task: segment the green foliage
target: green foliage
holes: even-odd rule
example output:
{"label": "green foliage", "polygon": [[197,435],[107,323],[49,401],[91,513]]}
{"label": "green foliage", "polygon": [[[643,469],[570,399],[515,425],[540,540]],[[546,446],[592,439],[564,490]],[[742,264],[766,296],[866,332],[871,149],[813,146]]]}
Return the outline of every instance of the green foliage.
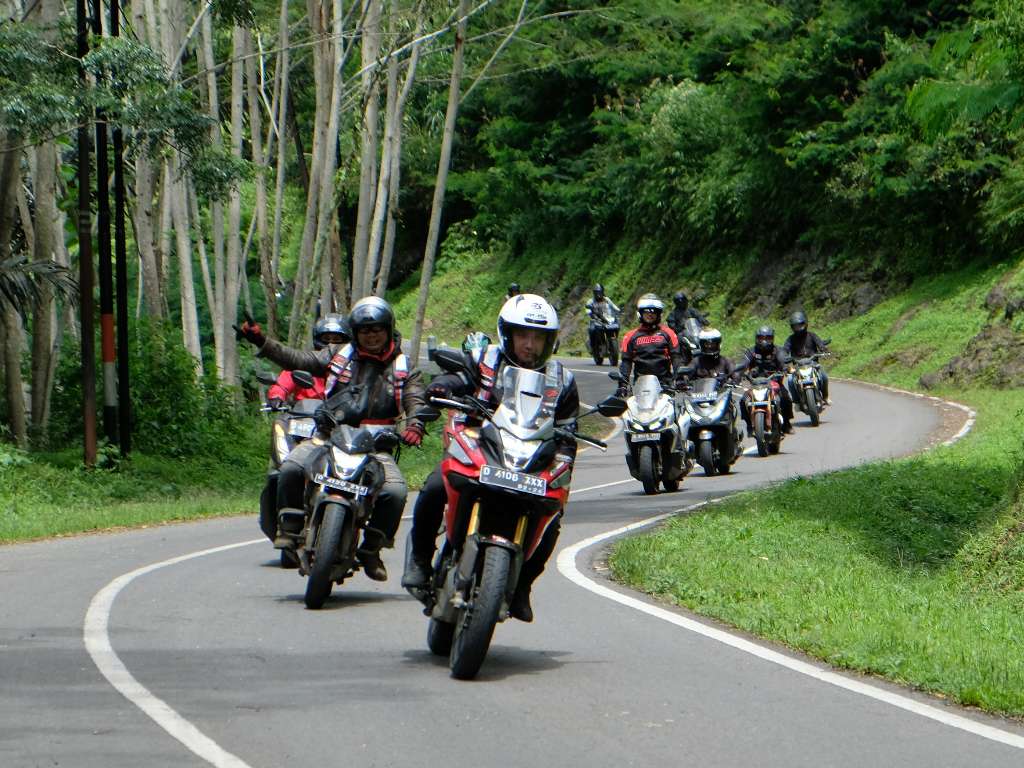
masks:
{"label": "green foliage", "polygon": [[[136,327],[130,346],[130,381],[132,397],[133,445],[137,451],[161,456],[180,457],[202,456],[237,461],[252,460],[251,437],[261,420],[244,406],[235,404],[235,394],[217,383],[212,374],[202,378],[196,376],[193,360],[182,344],[179,330],[140,322]],[[74,343],[67,339],[57,374],[53,397],[50,440],[55,446],[79,441],[82,431],[80,369]]]}

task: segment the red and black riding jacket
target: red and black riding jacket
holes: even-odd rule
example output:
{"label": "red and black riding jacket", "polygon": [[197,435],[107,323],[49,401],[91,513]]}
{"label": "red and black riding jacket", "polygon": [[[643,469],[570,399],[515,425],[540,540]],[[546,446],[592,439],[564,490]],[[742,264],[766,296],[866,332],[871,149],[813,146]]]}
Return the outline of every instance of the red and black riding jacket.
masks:
{"label": "red and black riding jacket", "polygon": [[655,375],[663,379],[672,377],[680,364],[679,340],[675,332],[666,325],[651,327],[642,325],[628,333],[622,340],[621,348],[620,372],[626,380],[641,375]]}

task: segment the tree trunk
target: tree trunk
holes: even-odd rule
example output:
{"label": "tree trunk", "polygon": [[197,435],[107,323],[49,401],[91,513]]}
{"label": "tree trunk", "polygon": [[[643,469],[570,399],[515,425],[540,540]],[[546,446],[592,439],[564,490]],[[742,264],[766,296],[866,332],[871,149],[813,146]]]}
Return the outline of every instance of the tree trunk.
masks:
{"label": "tree trunk", "polygon": [[416,75],[421,48],[421,43],[417,41],[421,35],[424,21],[424,10],[422,4],[417,7],[417,17],[413,37],[414,43],[412,47],[407,72],[395,106],[389,148],[386,140],[384,149],[389,155],[389,174],[386,207],[386,222],[383,246],[377,278],[375,294],[382,298],[387,290],[394,249],[397,226],[399,200],[402,142],[402,127],[404,112]]}
{"label": "tree trunk", "polygon": [[[255,205],[254,216],[256,224],[256,240],[259,259],[261,280],[266,306],[266,331],[269,336],[276,337],[277,320],[276,293],[276,280],[272,265],[268,227],[266,176],[268,158],[264,151],[261,130],[261,116],[258,92],[257,60],[251,55],[246,61],[246,73],[252,157],[256,170],[254,181],[255,191]],[[249,54],[254,53],[250,35]],[[268,145],[272,142],[273,132],[269,133]],[[243,255],[243,259],[247,258],[247,248]]]}
{"label": "tree trunk", "polygon": [[[12,436],[20,447],[27,447],[28,435],[21,365],[22,344],[21,319],[16,308],[0,300],[0,327],[3,331],[0,343],[4,359],[5,391]],[[0,262],[11,256],[10,246],[14,225],[14,218],[17,207],[17,189],[21,182],[20,165],[20,151],[15,149],[18,140],[0,129]]]}
{"label": "tree trunk", "polygon": [[[410,354],[414,366],[418,361],[424,320],[438,244],[442,211],[451,156],[455,125],[460,99],[460,91],[464,57],[466,23],[462,19],[457,27],[452,69],[442,142],[432,205],[418,297],[417,310]],[[469,0],[460,0],[457,13],[460,20],[465,17]]]}
{"label": "tree trunk", "polygon": [[197,371],[201,376],[203,367],[194,280],[188,206],[185,183],[179,178],[180,171],[177,166],[176,158],[172,158],[170,162],[174,164],[168,173],[168,179],[175,179],[168,188],[176,236],[175,245],[178,257],[182,332],[185,347],[195,360]]}
{"label": "tree trunk", "polygon": [[[294,285],[294,294],[288,334],[288,344],[295,345],[306,321],[303,313],[306,294],[314,275],[314,249],[317,231],[317,216],[320,206],[320,189],[323,158],[327,151],[327,130],[333,86],[333,57],[326,23],[322,15],[326,5],[312,0],[307,0],[307,12],[313,38],[320,40],[313,47],[313,67],[315,78],[316,107],[314,121],[312,157],[302,240],[298,267]],[[335,140],[330,138],[330,152],[334,152]],[[335,0],[339,5],[342,0]]]}
{"label": "tree trunk", "polygon": [[[237,323],[240,282],[241,193],[236,185],[230,190],[227,235],[227,254],[225,278],[224,310],[222,338],[224,345],[224,381],[230,385],[238,384],[238,367],[237,344],[231,326]],[[240,26],[233,29],[233,55],[231,69],[231,155],[241,160],[244,104],[244,57],[247,50],[246,40],[248,32]]]}
{"label": "tree trunk", "polygon": [[140,152],[135,163],[134,203],[132,207],[133,230],[140,255],[142,284],[145,299],[144,303],[147,316],[155,320],[165,319],[164,307],[166,303],[163,293],[163,283],[161,279],[161,271],[155,246],[154,213],[157,203],[154,186],[154,167],[144,152]]}
{"label": "tree trunk", "polygon": [[380,74],[375,64],[380,51],[381,38],[380,29],[382,0],[367,0],[366,14],[362,26],[361,49],[362,85],[364,96],[364,107],[361,137],[361,152],[359,194],[353,250],[352,283],[351,300],[355,301],[363,296],[372,278],[367,276],[367,260],[371,219],[374,212],[377,171]]}
{"label": "tree trunk", "polygon": [[[46,433],[55,366],[53,351],[56,334],[56,303],[51,289],[43,286],[41,299],[33,308],[32,359],[32,398],[31,411],[33,428],[39,436]],[[36,218],[34,259],[41,261],[57,261],[59,252],[58,239],[63,240],[63,231],[57,228],[60,219],[57,204],[57,184],[58,160],[55,145],[50,141],[37,147],[33,184]]]}
{"label": "tree trunk", "polygon": [[[288,132],[291,96],[290,91],[290,70],[288,8],[288,0],[281,0],[281,8],[279,24],[279,38],[278,45],[280,49],[276,70],[280,80],[278,104],[277,126],[280,133],[277,150],[275,183],[273,235],[271,256],[271,273],[275,281],[274,289],[276,293],[280,259],[282,213],[284,189],[286,178],[287,143],[286,138]],[[305,159],[301,155],[301,142],[298,142],[298,161],[303,164]]]}
{"label": "tree trunk", "polygon": [[[225,276],[225,254],[223,206],[219,199],[210,203],[210,213],[213,254],[213,302],[210,307],[211,316],[214,332],[216,366],[219,378],[223,380],[225,367],[223,338],[225,330],[224,318]],[[202,68],[206,73],[207,111],[211,119],[210,130],[210,138],[214,148],[219,148],[223,145],[220,120],[218,86],[214,53],[212,21],[208,13],[202,21],[201,32],[201,46]]]}

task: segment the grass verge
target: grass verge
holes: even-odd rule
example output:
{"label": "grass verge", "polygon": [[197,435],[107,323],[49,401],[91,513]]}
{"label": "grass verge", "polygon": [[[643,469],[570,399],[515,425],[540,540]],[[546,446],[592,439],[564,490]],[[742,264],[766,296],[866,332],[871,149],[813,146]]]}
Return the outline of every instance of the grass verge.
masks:
{"label": "grass verge", "polygon": [[1018,652],[1024,633],[1024,507],[1017,493],[1020,478],[1017,421],[1006,417],[1024,408],[1024,392],[978,392],[958,398],[978,409],[977,429],[961,443],[907,459],[884,462],[743,494],[690,515],[677,517],[654,533],[621,541],[609,559],[615,578],[700,613],[808,653],[839,667],[876,674],[951,698],[960,703],[1012,715],[1024,715],[1024,661]]}

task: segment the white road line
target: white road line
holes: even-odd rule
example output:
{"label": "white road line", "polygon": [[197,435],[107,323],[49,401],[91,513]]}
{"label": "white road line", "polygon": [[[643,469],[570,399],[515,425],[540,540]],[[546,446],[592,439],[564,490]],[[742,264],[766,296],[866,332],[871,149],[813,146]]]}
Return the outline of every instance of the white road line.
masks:
{"label": "white road line", "polygon": [[203,760],[218,768],[251,768],[245,761],[221,747],[161,699],[157,697],[135,679],[113,649],[109,635],[109,622],[112,606],[119,593],[136,578],[162,568],[193,559],[265,541],[261,538],[205,550],[173,558],[137,569],[116,578],[95,595],[89,606],[85,619],[83,636],[86,648],[99,670],[112,686],[174,738]]}
{"label": "white road line", "polygon": [[[1024,736],[984,724],[864,682],[846,677],[828,669],[824,669],[719,629],[618,592],[594,581],[578,570],[576,561],[580,552],[603,542],[657,524],[681,512],[689,512],[709,504],[721,502],[724,498],[687,506],[675,513],[665,513],[586,539],[560,551],[557,560],[558,570],[572,582],[598,595],[754,656],[825,683],[880,701],[966,732],[1019,749],[1024,749]],[[931,396],[930,399],[962,410],[969,416],[960,431],[941,445],[950,445],[969,433],[975,423],[976,415],[972,408]],[[917,397],[929,397],[919,394],[876,385],[880,388]]]}

